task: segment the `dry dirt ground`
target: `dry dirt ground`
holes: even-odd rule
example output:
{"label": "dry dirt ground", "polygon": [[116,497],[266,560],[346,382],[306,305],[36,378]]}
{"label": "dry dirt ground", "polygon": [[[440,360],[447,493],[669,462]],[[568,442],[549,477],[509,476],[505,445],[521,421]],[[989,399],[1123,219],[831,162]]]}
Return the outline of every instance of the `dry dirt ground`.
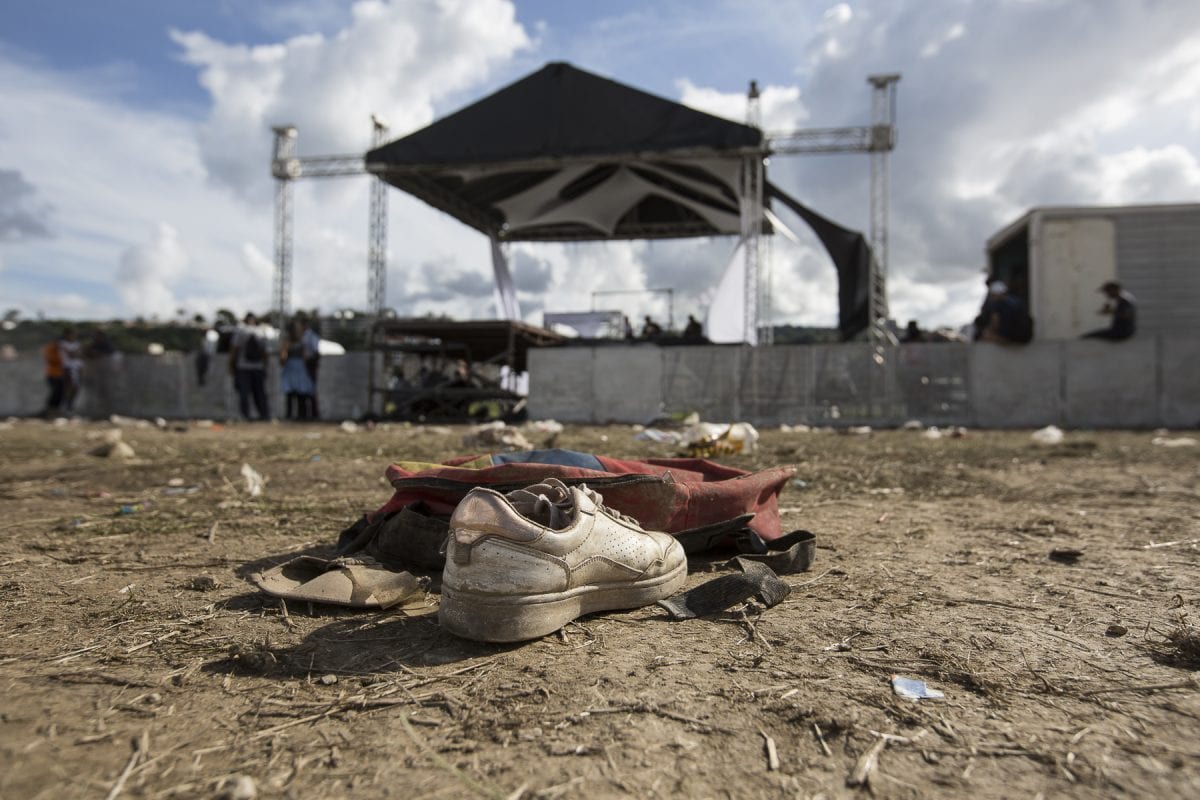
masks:
{"label": "dry dirt ground", "polygon": [[[672,623],[656,608],[582,618],[557,636],[510,647],[464,642],[438,629],[434,594],[423,605],[379,613],[282,605],[245,582],[246,570],[331,544],[342,527],[390,497],[382,474],[390,459],[441,459],[462,453],[463,429],[252,426],[127,428],[131,461],[87,455],[109,425],[19,421],[0,425],[0,795],[13,798],[687,797],[1200,797],[1200,631],[1200,447],[1161,447],[1149,432],[1073,432],[1057,447],[1035,446],[1026,430],[935,440],[899,430],[866,436],[767,432],[756,454],[719,459],[744,468],[794,463],[799,479],[782,494],[785,529],[812,529],[820,545],[812,572],[790,576],[791,598],[767,611],[752,603],[714,618]],[[625,457],[673,454],[667,446],[636,441],[629,427],[566,428],[557,445]],[[924,680],[945,699],[903,700],[891,688],[892,674]],[[251,499],[238,472],[246,462],[267,477],[266,492]],[[724,569],[719,558],[693,562],[692,585]]]}

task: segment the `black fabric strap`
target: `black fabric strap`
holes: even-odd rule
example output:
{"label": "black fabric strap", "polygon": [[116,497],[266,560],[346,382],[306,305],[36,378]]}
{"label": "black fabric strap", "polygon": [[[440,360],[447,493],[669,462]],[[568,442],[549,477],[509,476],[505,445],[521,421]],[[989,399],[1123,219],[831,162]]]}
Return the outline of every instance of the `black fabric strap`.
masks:
{"label": "black fabric strap", "polygon": [[796,530],[776,540],[765,543],[767,553],[749,553],[737,556],[729,564],[738,568],[741,572],[721,576],[681,594],[657,603],[675,620],[691,619],[715,614],[757,596],[768,609],[783,601],[789,595],[790,587],[779,578],[778,574],[790,574],[810,569],[815,555],[815,534],[805,530]]}

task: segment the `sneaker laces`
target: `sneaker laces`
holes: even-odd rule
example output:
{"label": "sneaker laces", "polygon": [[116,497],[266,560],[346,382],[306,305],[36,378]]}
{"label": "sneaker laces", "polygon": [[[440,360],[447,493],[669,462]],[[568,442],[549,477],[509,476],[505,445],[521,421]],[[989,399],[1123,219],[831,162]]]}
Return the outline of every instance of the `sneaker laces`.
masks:
{"label": "sneaker laces", "polygon": [[640,528],[641,524],[638,520],[611,507],[603,504],[603,496],[598,492],[587,487],[586,484],[579,484],[577,488],[594,503],[598,510],[602,511],[621,522]]}
{"label": "sneaker laces", "polygon": [[[560,530],[569,524],[575,505],[575,499],[569,488],[558,479],[550,478],[541,483],[508,493],[507,497],[515,509],[528,519],[551,529]],[[632,517],[603,504],[603,495],[581,483],[576,488],[600,510],[617,520],[640,528],[640,522]]]}

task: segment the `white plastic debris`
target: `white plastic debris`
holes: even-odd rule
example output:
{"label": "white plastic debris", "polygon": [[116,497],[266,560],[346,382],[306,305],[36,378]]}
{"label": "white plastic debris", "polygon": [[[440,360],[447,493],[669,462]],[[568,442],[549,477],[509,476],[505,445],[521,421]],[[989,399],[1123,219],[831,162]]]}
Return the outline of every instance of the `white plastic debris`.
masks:
{"label": "white plastic debris", "polygon": [[945,434],[936,426],[931,426],[921,433],[922,437],[928,439],[934,440],[943,438]]}
{"label": "white plastic debris", "polygon": [[551,419],[549,420],[536,420],[525,423],[524,428],[530,431],[542,434],[550,434],[561,433],[564,429],[565,425],[555,420]]}
{"label": "white plastic debris", "polygon": [[910,419],[901,425],[901,429],[907,431],[920,431],[924,427],[921,421],[916,419]]}
{"label": "white plastic debris", "polygon": [[1190,437],[1178,437],[1174,438],[1158,436],[1152,439],[1152,444],[1165,447],[1189,447],[1197,445],[1197,440]]}
{"label": "white plastic debris", "polygon": [[344,432],[353,434],[359,432],[359,427],[357,423],[352,420],[344,420],[340,425],[340,429]]}
{"label": "white plastic debris", "polygon": [[698,422],[685,429],[682,433],[681,442],[693,455],[700,456],[740,453],[753,453],[761,436],[752,424],[744,422],[726,423],[714,423]]}
{"label": "white plastic debris", "polygon": [[88,451],[89,455],[106,458],[128,459],[136,456],[133,448],[122,440],[122,432],[119,428],[103,432],[103,441]]}
{"label": "white plastic debris", "polygon": [[1059,444],[1063,441],[1065,434],[1061,429],[1054,425],[1050,425],[1036,431],[1031,434],[1031,439],[1037,444],[1050,446]]}
{"label": "white plastic debris", "polygon": [[923,680],[906,678],[898,675],[893,675],[891,679],[893,689],[896,695],[913,700],[944,698],[944,693],[939,690],[929,688]]}
{"label": "white plastic debris", "polygon": [[800,423],[802,424],[790,425],[785,423],[780,425],[779,429],[781,433],[810,433],[813,429],[808,425]]}
{"label": "white plastic debris", "polygon": [[507,426],[501,420],[472,428],[463,438],[463,445],[467,448],[479,448],[488,449],[497,448],[509,451],[520,451],[533,450],[534,446],[518,429]]}
{"label": "white plastic debris", "polygon": [[259,497],[263,492],[265,482],[262,475],[247,463],[243,463],[240,472],[241,476],[245,479],[247,493],[252,497]]}

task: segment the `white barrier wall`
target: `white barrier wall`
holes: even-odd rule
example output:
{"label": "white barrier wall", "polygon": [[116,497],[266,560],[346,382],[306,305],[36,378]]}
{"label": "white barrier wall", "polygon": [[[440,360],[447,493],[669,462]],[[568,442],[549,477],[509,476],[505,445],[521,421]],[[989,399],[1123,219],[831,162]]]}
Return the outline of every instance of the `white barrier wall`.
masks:
{"label": "white barrier wall", "polygon": [[[927,424],[1001,428],[1046,426],[1119,428],[1200,427],[1200,337],[1185,339],[1147,336],[1123,342],[1080,340],[1035,343],[1023,346],[948,343],[903,345],[888,351],[882,365],[875,362],[869,345],[707,346],[658,347],[646,344],[542,349],[530,351],[531,388],[528,409],[532,417],[584,422],[646,422],[658,413],[697,411],[702,419],[718,421],[742,420],[765,426],[784,423],[897,425],[913,418]],[[600,382],[626,387],[603,398],[596,390]],[[587,374],[603,364],[603,375]]]}
{"label": "white barrier wall", "polygon": [[[529,412],[532,418],[581,423],[645,422],[662,413],[698,411],[702,419],[776,425],[783,423],[898,425],[912,418],[928,424],[1000,428],[1057,425],[1065,427],[1200,427],[1200,337],[1144,337],[1125,342],[1083,341],[1040,342],[1014,348],[983,343],[902,345],[889,351],[878,365],[868,344],[754,347],[720,345],[661,347],[645,344],[533,349],[530,353]],[[114,413],[139,417],[228,419],[238,417],[237,398],[223,358],[213,360],[205,386],[199,384],[192,359],[179,354],[126,356],[107,362],[88,361],[76,413],[101,418]],[[360,418],[367,409],[368,353],[322,358],[318,390],[323,419]],[[48,393],[39,358],[0,362],[0,416],[38,414]],[[275,416],[283,416],[274,364],[267,384]]]}
{"label": "white barrier wall", "polygon": [[[158,356],[122,354],[112,358],[85,361],[82,387],[73,411],[85,417],[102,418],[114,413],[133,417],[194,418],[226,419],[239,417],[238,402],[224,356],[212,359],[204,385],[200,385],[193,358],[176,352]],[[317,392],[322,418],[336,420],[361,417],[366,410],[368,361],[367,353],[351,353],[341,356],[321,358]],[[37,414],[43,409],[48,392],[42,360],[35,356],[0,363],[0,415],[28,416]],[[270,363],[267,385],[273,416],[282,417],[285,403],[278,390],[278,372],[274,363]]]}

